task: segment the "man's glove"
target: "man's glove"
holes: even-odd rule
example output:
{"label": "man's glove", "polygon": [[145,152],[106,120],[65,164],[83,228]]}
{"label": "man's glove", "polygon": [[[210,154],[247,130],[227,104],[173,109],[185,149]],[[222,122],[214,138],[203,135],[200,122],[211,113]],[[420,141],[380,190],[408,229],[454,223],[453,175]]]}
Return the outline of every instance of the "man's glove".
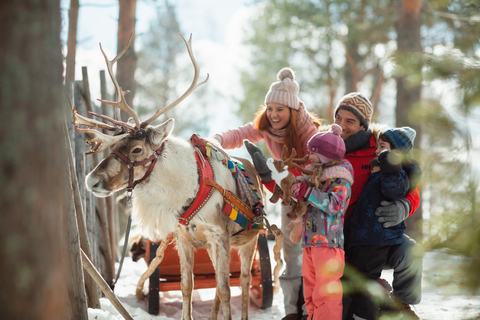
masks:
{"label": "man's glove", "polygon": [[260,177],[264,182],[268,182],[272,180],[271,171],[268,167],[266,163],[267,160],[261,149],[247,139],[245,139],[244,144],[251,157],[256,170]]}
{"label": "man's glove", "polygon": [[379,154],[378,159],[377,158],[380,167],[380,171],[381,173],[392,174],[397,174],[402,170],[401,157],[394,152],[390,150],[384,150]]}
{"label": "man's glove", "polygon": [[291,190],[291,197],[296,199],[299,200],[306,200],[308,197],[310,193],[310,188],[308,184],[304,183],[296,183],[292,185]]}
{"label": "man's glove", "polygon": [[393,201],[382,201],[381,206],[376,209],[375,214],[378,217],[377,222],[382,223],[384,228],[388,228],[397,225],[403,221],[407,218],[411,208],[410,202],[404,198],[399,200]]}

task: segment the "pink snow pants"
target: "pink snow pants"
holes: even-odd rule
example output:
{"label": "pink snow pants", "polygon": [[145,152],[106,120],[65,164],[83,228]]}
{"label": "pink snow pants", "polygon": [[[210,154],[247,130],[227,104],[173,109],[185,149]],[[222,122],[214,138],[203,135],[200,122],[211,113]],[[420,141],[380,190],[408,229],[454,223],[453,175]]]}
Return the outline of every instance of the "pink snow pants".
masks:
{"label": "pink snow pants", "polygon": [[336,248],[322,247],[316,247],[314,248],[304,248],[302,267],[304,286],[304,292],[306,308],[308,313],[308,320],[342,320],[342,299],[343,291],[340,279],[342,277],[345,265],[345,255],[344,250]]}

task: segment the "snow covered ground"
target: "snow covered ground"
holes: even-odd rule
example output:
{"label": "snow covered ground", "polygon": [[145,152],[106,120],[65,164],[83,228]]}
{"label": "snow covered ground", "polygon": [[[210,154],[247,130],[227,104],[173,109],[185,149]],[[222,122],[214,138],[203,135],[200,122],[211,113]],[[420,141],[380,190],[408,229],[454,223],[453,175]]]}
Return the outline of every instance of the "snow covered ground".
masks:
{"label": "snow covered ground", "polygon": [[[443,249],[431,252],[427,252],[424,257],[423,290],[422,302],[415,307],[416,312],[423,320],[467,320],[480,319],[480,295],[473,296],[462,290],[458,285],[458,279],[462,276],[459,267],[463,261],[461,257],[447,254]],[[146,265],[143,259],[135,263],[128,256],[125,260],[121,276],[115,288],[115,292],[126,309],[135,320],[168,320],[181,318],[182,297],[180,291],[173,291],[165,293],[160,292],[160,314],[156,316],[150,315],[146,310],[146,302],[138,302],[135,296],[135,289],[139,278],[146,269]],[[202,289],[194,291],[193,298],[193,313],[194,319],[208,319],[214,294],[214,289]],[[249,319],[254,320],[279,319],[283,318],[283,296],[281,291],[274,296],[273,307],[263,310],[251,304],[249,315]],[[107,298],[101,298],[102,309],[88,309],[89,320],[118,320],[123,319]],[[239,287],[232,287],[232,313],[233,319],[239,319],[241,315],[241,302],[240,291]],[[392,274],[387,272],[383,275],[387,280],[391,280]],[[269,245],[273,246],[274,242],[269,240]],[[148,283],[144,286],[148,289]]]}

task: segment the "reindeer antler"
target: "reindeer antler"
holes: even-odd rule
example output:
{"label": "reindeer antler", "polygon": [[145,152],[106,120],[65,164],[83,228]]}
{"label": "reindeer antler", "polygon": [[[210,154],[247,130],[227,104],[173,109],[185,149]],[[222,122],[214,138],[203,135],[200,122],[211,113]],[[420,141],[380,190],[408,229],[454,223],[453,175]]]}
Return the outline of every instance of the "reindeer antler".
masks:
{"label": "reindeer antler", "polygon": [[97,152],[101,152],[107,149],[111,145],[121,140],[131,133],[120,134],[122,135],[112,136],[106,135],[95,129],[77,129],[78,132],[81,132],[93,134],[95,138],[86,139],[86,143],[90,145],[90,151],[86,153],[87,155],[93,153]]}
{"label": "reindeer antler", "polygon": [[143,128],[155,120],[164,113],[177,105],[182,101],[189,95],[197,88],[207,82],[209,78],[208,72],[206,79],[202,82],[198,84],[199,73],[199,69],[197,64],[193,53],[191,40],[193,39],[191,33],[188,41],[186,41],[184,37],[180,34],[181,37],[185,43],[191,60],[194,67],[194,77],[192,83],[183,95],[169,105],[159,109],[157,111],[151,118],[141,123],[141,128]]}
{"label": "reindeer antler", "polygon": [[[95,116],[106,120],[117,126],[112,126],[105,123],[78,114],[69,97],[73,115],[73,124],[77,127],[77,131],[91,134],[95,137],[85,141],[90,145],[90,150],[87,154],[95,152],[100,152],[106,149],[111,145],[121,140],[130,134],[136,131],[144,128],[165,112],[177,105],[197,88],[207,82],[209,77],[208,72],[206,79],[202,82],[198,84],[199,73],[199,69],[194,56],[192,48],[192,35],[187,42],[184,37],[180,35],[185,43],[195,71],[193,82],[184,94],[172,103],[165,107],[158,109],[154,115],[149,119],[141,123],[139,118],[136,113],[127,103],[124,95],[130,91],[123,91],[113,74],[113,66],[122,56],[128,48],[133,38],[133,32],[126,45],[123,49],[113,60],[109,60],[100,43],[100,49],[105,59],[110,77],[114,84],[117,94],[116,101],[110,101],[98,99],[100,102],[108,104],[120,109],[128,113],[132,117],[135,124],[113,119],[107,116],[89,112],[91,114]],[[119,131],[118,125],[124,129],[124,134],[113,136],[105,135],[96,129],[100,128],[111,131]],[[80,126],[85,126],[90,128],[80,128]]]}
{"label": "reindeer antler", "polygon": [[[135,123],[135,127],[128,123],[117,121],[117,123],[121,123],[121,127],[122,126],[127,129],[140,129],[140,120],[135,112],[127,103],[124,95],[130,91],[123,91],[113,74],[113,65],[121,58],[128,48],[131,42],[133,37],[133,32],[129,38],[128,42],[123,49],[114,59],[110,61],[106,55],[100,42],[100,48],[106,62],[108,71],[111,79],[117,92],[117,102],[109,101],[101,99],[96,99],[103,103],[111,105],[124,111],[128,114],[134,119]],[[109,119],[106,119],[110,121],[110,118],[106,117]]]}
{"label": "reindeer antler", "polygon": [[296,163],[304,163],[308,162],[308,155],[303,158],[298,159],[293,157],[297,155],[295,148],[292,148],[292,151],[290,156],[287,160],[285,156],[288,150],[287,146],[285,145],[283,146],[282,155],[282,159],[289,169],[296,168],[306,175],[311,175],[315,172],[313,170],[309,170],[304,168],[298,164]]}

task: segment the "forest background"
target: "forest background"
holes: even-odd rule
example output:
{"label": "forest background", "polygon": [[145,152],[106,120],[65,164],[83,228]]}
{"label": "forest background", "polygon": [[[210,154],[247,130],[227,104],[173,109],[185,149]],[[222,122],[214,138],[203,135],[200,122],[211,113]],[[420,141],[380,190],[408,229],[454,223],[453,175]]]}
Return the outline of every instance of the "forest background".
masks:
{"label": "forest background", "polygon": [[[119,62],[116,77],[124,76],[129,99],[141,118],[179,96],[189,83],[192,71],[179,35],[193,33],[194,51],[203,74],[209,72],[212,80],[166,116],[176,118],[175,134],[187,138],[193,131],[205,136],[251,121],[279,69],[290,65],[297,73],[301,98],[310,110],[331,123],[334,105],[343,94],[360,90],[370,97],[375,109],[374,120],[393,126],[412,126],[417,132],[414,156],[420,163],[423,171],[421,184],[422,206],[409,221],[409,231],[426,251],[440,247],[446,247],[469,258],[464,270],[464,285],[475,295],[480,287],[480,227],[478,170],[479,144],[478,135],[480,95],[480,42],[480,4],[472,1],[433,0],[426,2],[415,0],[391,1],[234,1],[234,8],[241,11],[237,26],[209,25],[210,30],[225,29],[223,35],[217,31],[216,36],[227,42],[235,42],[235,52],[226,57],[214,41],[196,42],[196,32],[211,22],[208,11],[197,10],[195,17],[180,19],[178,12],[189,2],[124,0],[107,2],[49,1],[42,7],[25,0],[2,5],[0,24],[2,38],[7,40],[1,51],[2,88],[1,103],[1,119],[14,119],[2,126],[1,182],[11,187],[0,195],[5,212],[0,223],[2,242],[11,245],[1,252],[2,262],[13,252],[32,243],[38,244],[37,270],[26,270],[38,276],[48,275],[60,282],[63,271],[61,257],[55,256],[55,239],[64,191],[58,169],[66,166],[60,146],[52,144],[62,132],[63,77],[72,79],[71,50],[65,49],[72,38],[64,35],[71,20],[67,18],[75,2],[80,15],[84,9],[106,7],[112,14],[98,19],[119,19],[118,30],[105,40],[118,46],[107,49],[114,52],[122,47],[137,22],[142,21],[144,29],[136,35],[131,55],[127,53],[124,66]],[[27,91],[36,97],[34,102],[15,88],[32,69]],[[22,155],[30,153],[36,151],[37,164],[47,169],[40,172],[38,166],[30,167]],[[43,305],[40,292],[29,294],[30,307]],[[148,22],[135,14],[136,7],[145,6],[150,9]],[[2,302],[15,296],[20,309],[25,295],[14,290],[8,299],[2,290]],[[122,23],[122,5],[126,15],[135,19]],[[23,234],[21,241],[11,244],[8,239]],[[46,258],[54,267],[43,266],[41,261]],[[97,62],[104,63],[97,47]],[[73,64],[73,81],[79,64]],[[62,76],[62,61],[66,61],[65,72]],[[22,20],[22,28],[11,27]],[[47,240],[43,229],[51,231]],[[26,138],[36,136],[35,143]],[[44,253],[51,250],[51,259]],[[41,146],[50,145],[48,152]],[[33,253],[29,262],[36,261]],[[43,49],[32,52],[31,47]],[[30,212],[37,212],[33,220]],[[57,270],[57,278],[51,275]]]}

